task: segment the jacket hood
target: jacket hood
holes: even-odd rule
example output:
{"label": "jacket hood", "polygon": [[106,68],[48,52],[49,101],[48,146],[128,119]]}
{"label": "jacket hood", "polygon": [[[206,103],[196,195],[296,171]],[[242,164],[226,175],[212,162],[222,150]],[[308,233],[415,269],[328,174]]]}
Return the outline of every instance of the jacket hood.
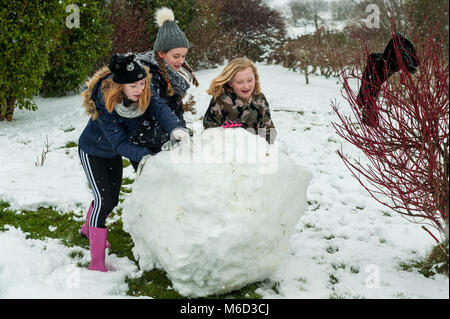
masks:
{"label": "jacket hood", "polygon": [[100,80],[111,74],[111,72],[108,67],[105,66],[96,72],[86,83],[87,89],[80,94],[83,96],[83,105],[85,109],[86,114],[90,115],[92,118],[94,120],[98,118],[98,113],[94,98],[100,86]]}

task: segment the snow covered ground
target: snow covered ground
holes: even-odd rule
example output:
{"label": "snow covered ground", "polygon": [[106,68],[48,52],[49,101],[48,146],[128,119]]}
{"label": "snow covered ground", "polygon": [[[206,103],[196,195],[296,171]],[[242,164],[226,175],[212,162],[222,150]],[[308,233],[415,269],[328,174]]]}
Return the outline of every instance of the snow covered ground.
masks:
{"label": "snow covered ground", "polygon": [[[400,269],[399,263],[425,256],[434,243],[430,236],[418,225],[410,223],[373,200],[352,176],[335,152],[342,146],[330,123],[337,119],[329,103],[336,98],[344,110],[346,106],[336,79],[326,79],[322,77],[311,77],[309,85],[305,85],[303,76],[276,65],[258,65],[263,91],[269,101],[273,120],[278,130],[279,149],[314,174],[307,195],[307,210],[300,220],[290,241],[290,248],[281,265],[257,291],[265,298],[449,298],[449,280],[440,274],[427,279],[416,271],[408,272]],[[88,119],[81,104],[81,96],[75,95],[62,98],[35,98],[39,109],[35,112],[16,110],[13,122],[0,122],[0,200],[9,202],[12,209],[23,210],[52,205],[62,212],[73,211],[82,217],[91,199],[91,194],[75,148],[64,148],[68,142],[76,142]],[[81,248],[68,248],[55,239],[39,240],[27,239],[20,229],[11,227],[0,234],[0,298],[126,298],[127,285],[124,280],[126,276],[140,276],[137,268],[130,260],[112,255],[107,255],[107,263],[116,270],[106,273],[93,272],[75,266],[69,255],[74,249],[85,251]],[[209,103],[209,96],[205,93],[211,80],[220,72],[220,68],[196,72],[201,85],[188,91],[195,97],[197,113],[185,115],[190,124],[198,124]],[[44,166],[35,166],[43,151],[46,137],[50,145]],[[344,144],[344,151],[357,157],[359,152]],[[125,169],[124,176],[135,178],[131,166]]]}
{"label": "snow covered ground", "polygon": [[[279,11],[284,18],[286,22],[286,31],[288,39],[295,39],[303,35],[312,34],[316,31],[315,20],[299,19],[293,23],[289,17],[293,14],[288,6],[288,4],[292,1],[288,0],[273,0],[268,2],[269,6],[278,11]],[[323,26],[326,30],[333,31],[342,31],[349,21],[341,20],[333,20],[332,14],[330,10],[327,11],[320,11],[318,14],[318,24],[319,28]],[[328,0],[331,3],[337,0]]]}

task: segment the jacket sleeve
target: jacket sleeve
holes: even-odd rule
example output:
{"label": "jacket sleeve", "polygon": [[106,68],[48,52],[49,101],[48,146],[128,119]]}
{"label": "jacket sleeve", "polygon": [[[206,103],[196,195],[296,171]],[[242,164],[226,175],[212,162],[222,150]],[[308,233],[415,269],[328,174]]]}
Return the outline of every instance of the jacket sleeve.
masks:
{"label": "jacket sleeve", "polygon": [[184,119],[184,113],[182,101],[179,108],[178,108],[174,111],[176,116],[177,116],[184,128],[185,126],[186,128],[186,121]]}
{"label": "jacket sleeve", "polygon": [[114,151],[131,160],[137,162],[139,162],[142,158],[144,156],[152,153],[148,148],[136,145],[130,142],[129,141],[128,136],[123,128],[114,120],[112,115],[107,112],[101,112],[97,120],[104,134],[104,137],[108,140],[112,147]]}
{"label": "jacket sleeve", "polygon": [[203,125],[205,129],[222,126],[223,122],[223,114],[221,105],[214,99],[211,99],[210,104],[204,116],[203,121]]}
{"label": "jacket sleeve", "polygon": [[266,138],[267,142],[272,143],[274,143],[276,139],[277,135],[277,131],[275,127],[271,118],[270,110],[269,109],[269,105],[265,97],[264,98],[264,114],[262,120],[262,125],[259,127],[262,127],[266,129]]}
{"label": "jacket sleeve", "polygon": [[185,129],[185,124],[175,114],[158,94],[154,90],[153,86],[151,87],[152,93],[151,101],[148,110],[153,117],[159,122],[164,130],[170,134],[173,129],[180,127]]}

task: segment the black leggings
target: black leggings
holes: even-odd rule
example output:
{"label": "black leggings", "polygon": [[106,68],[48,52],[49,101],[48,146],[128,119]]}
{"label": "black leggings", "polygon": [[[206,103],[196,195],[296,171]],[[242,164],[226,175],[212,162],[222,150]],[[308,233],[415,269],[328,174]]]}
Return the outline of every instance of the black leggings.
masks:
{"label": "black leggings", "polygon": [[110,212],[118,205],[123,171],[122,156],[119,155],[113,158],[106,158],[90,155],[79,149],[79,154],[82,165],[94,194],[94,203],[92,213],[89,222],[89,227],[106,228],[105,221]]}

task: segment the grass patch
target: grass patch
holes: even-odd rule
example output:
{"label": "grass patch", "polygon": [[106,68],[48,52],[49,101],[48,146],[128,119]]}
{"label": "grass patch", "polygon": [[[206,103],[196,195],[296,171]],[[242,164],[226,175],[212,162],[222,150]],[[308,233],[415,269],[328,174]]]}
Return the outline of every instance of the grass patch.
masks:
{"label": "grass patch", "polygon": [[66,133],[76,130],[75,129],[74,127],[70,127],[62,130]]}
{"label": "grass patch", "polygon": [[321,230],[321,228],[315,225],[310,223],[306,223],[305,225],[304,223],[304,227],[307,229],[311,229],[313,231],[317,232]]}
{"label": "grass patch", "polygon": [[359,266],[351,266],[350,268],[350,272],[356,274],[360,272]]}
{"label": "grass patch", "polygon": [[[64,246],[71,247],[78,247],[89,250],[89,241],[79,234],[79,229],[84,221],[77,221],[73,218],[78,217],[72,212],[62,214],[51,207],[47,208],[42,207],[35,211],[29,210],[23,210],[19,212],[11,209],[9,203],[0,200],[0,231],[6,231],[7,225],[13,226],[20,229],[26,234],[26,238],[44,240],[47,238],[59,239]],[[164,271],[156,270],[142,272],[142,276],[135,278],[126,277],[125,282],[129,285],[128,295],[133,296],[149,296],[155,298],[185,298],[172,289],[172,284]],[[108,240],[111,245],[108,254],[114,254],[120,257],[126,257],[137,265],[132,252],[134,245],[130,235],[123,230],[122,220],[119,218],[107,226],[109,227]],[[262,298],[254,291],[260,287],[260,283],[255,283],[246,286],[239,290],[218,296],[211,296],[207,298],[229,298],[244,299],[248,298],[255,299]],[[68,253],[70,258],[74,260],[79,267],[87,268],[90,263],[80,262],[85,256],[84,252],[75,248]],[[111,214],[111,218],[116,214],[121,215],[121,209],[116,209]],[[125,181],[131,184],[132,180]]]}
{"label": "grass patch", "polygon": [[127,294],[131,296],[149,296],[156,299],[180,299],[185,297],[182,296],[174,290],[170,288],[172,285],[171,281],[168,279],[166,273],[155,269],[156,270],[147,271],[143,272],[141,277],[132,279],[128,277],[124,280],[128,285],[129,289]]}
{"label": "grass patch", "polygon": [[334,274],[330,274],[329,277],[329,282],[331,285],[335,285],[340,282],[339,281],[339,280]]}
{"label": "grass patch", "polygon": [[275,294],[279,295],[280,293],[280,283],[276,281],[266,280],[262,282],[265,286],[272,290]]}
{"label": "grass patch", "polygon": [[350,293],[344,292],[344,293],[333,291],[333,292],[329,297],[329,299],[365,299],[365,297],[364,296],[356,295],[354,296]]}
{"label": "grass patch", "polygon": [[123,194],[127,194],[132,192],[132,189],[131,188],[122,186],[121,189],[121,193]]}
{"label": "grass patch", "polygon": [[134,183],[134,179],[133,179],[126,177],[122,179],[122,185],[130,185]]}
{"label": "grass patch", "polygon": [[262,283],[258,282],[256,283],[250,284],[244,287],[239,290],[234,291],[230,293],[217,296],[213,296],[207,298],[209,299],[215,298],[226,299],[260,299],[263,297],[255,292],[255,290],[259,288],[261,284]]}
{"label": "grass patch", "polygon": [[411,259],[407,261],[403,261],[399,263],[400,269],[411,272],[415,269],[421,274],[428,278],[437,274],[443,274],[448,276],[449,272],[448,248],[448,242],[442,246],[446,248],[446,253],[438,246],[433,247],[429,253],[427,257],[415,259]]}
{"label": "grass patch", "polygon": [[330,137],[329,137],[327,141],[330,143],[338,143],[336,140]]}
{"label": "grass patch", "polygon": [[347,297],[343,294],[338,293],[334,291],[333,292],[329,297],[329,299],[339,299],[339,300],[343,299],[347,299]]}
{"label": "grass patch", "polygon": [[131,165],[131,163],[128,159],[124,158],[122,160],[123,164],[123,168],[125,168]]}
{"label": "grass patch", "polygon": [[[189,299],[176,292],[172,287],[172,283],[168,278],[165,272],[157,269],[149,271],[144,271],[141,277],[135,278],[126,277],[125,281],[128,285],[129,289],[127,294],[131,296],[148,296],[157,299]],[[262,297],[254,291],[259,288],[260,283],[253,283],[230,293],[219,295],[213,295],[203,298],[197,298],[200,299],[259,299]]]}
{"label": "grass patch", "polygon": [[343,269],[345,270],[346,269],[346,265],[343,263],[333,263],[331,264],[334,270]]}
{"label": "grass patch", "polygon": [[332,254],[333,254],[339,251],[339,248],[334,246],[328,246],[326,249],[327,253]]}
{"label": "grass patch", "polygon": [[311,211],[315,211],[319,209],[320,207],[320,203],[318,201],[314,200],[315,201],[307,201],[308,206],[313,206],[313,209],[312,207]]}
{"label": "grass patch", "polygon": [[71,142],[66,143],[65,148],[71,148],[76,147],[79,145],[75,142],[73,141],[69,141]]}
{"label": "grass patch", "polygon": [[74,214],[70,213],[66,214],[60,214],[51,207],[47,208],[42,207],[35,211],[29,210],[23,210],[19,213],[10,209],[10,205],[0,200],[0,231],[6,231],[5,226],[10,225],[20,229],[25,233],[27,238],[42,240],[47,238],[60,239],[65,246],[72,247],[77,246],[89,249],[89,242],[80,235],[78,231],[82,223],[74,220]]}
{"label": "grass patch", "polygon": [[126,177],[122,179],[122,182],[120,192],[119,202],[122,203],[125,199],[127,195],[128,194],[132,192],[132,184],[134,183],[134,179],[133,179]]}

